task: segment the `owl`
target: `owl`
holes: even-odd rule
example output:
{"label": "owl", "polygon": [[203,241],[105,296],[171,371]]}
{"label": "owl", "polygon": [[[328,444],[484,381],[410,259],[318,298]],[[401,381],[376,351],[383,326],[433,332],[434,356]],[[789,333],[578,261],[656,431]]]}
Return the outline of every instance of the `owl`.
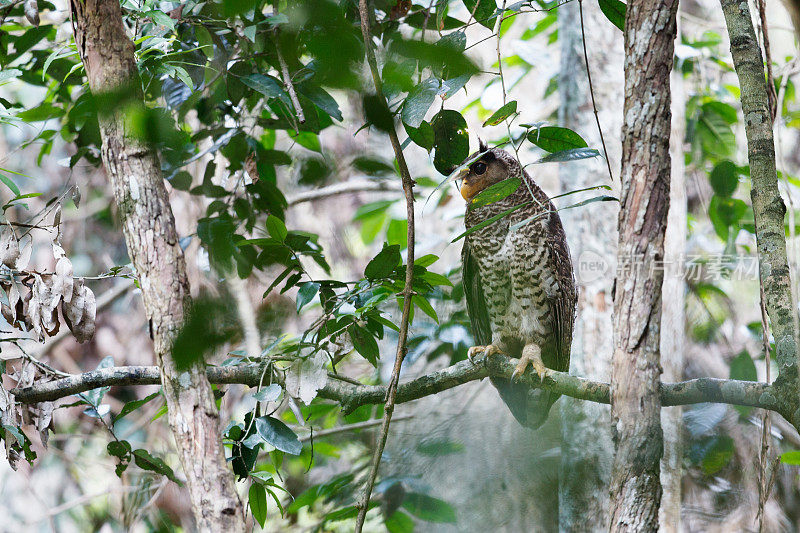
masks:
{"label": "owl", "polygon": [[[532,389],[514,380],[530,366],[543,378],[548,368],[565,372],[569,369],[570,350],[576,307],[576,290],[572,264],[564,230],[559,216],[549,198],[520,165],[516,158],[500,148],[489,149],[481,143],[480,151],[466,161],[478,157],[459,174],[461,194],[467,202],[465,225],[468,229],[516,207],[511,213],[468,234],[465,238],[462,253],[464,291],[474,339],[477,345],[469,349],[470,360],[482,352],[487,355],[500,352],[520,360],[511,379],[492,377],[491,381],[519,423],[534,429],[542,425],[558,395],[543,389]],[[507,197],[486,205],[472,202],[481,191],[508,178],[520,178],[519,186]]]}

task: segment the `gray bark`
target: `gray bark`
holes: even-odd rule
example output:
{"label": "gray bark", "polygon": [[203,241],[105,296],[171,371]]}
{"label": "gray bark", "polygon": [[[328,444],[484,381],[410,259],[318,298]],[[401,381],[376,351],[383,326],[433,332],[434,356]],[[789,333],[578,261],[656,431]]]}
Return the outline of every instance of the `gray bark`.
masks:
{"label": "gray bark", "polygon": [[[571,352],[570,373],[596,380],[608,381],[613,348],[611,312],[612,308],[611,291],[617,232],[615,220],[618,209],[615,203],[594,203],[580,209],[562,211],[561,216],[565,226],[575,267],[578,286],[578,309]],[[613,447],[611,436],[609,407],[564,396],[560,402],[562,425],[562,449],[559,479],[559,529],[564,532],[605,531],[607,525],[608,497]],[[621,149],[620,142],[622,95],[619,89],[623,72],[623,34],[602,14],[597,3],[587,1],[583,7],[585,28],[590,28],[586,44],[593,76],[595,97],[612,168],[617,168]],[[559,79],[561,102],[559,114],[561,125],[579,132],[591,147],[601,148],[601,139],[594,117],[584,55],[578,3],[572,2],[559,7],[559,41],[561,45],[561,64]],[[559,174],[563,192],[604,184],[612,184],[604,160],[598,159],[572,162],[561,166]],[[585,196],[571,196],[561,200],[561,206],[575,203]]]}
{"label": "gray bark", "polygon": [[[190,301],[189,286],[183,254],[179,245],[175,222],[162,176],[157,151],[129,131],[123,107],[98,110],[102,147],[102,159],[113,189],[128,250],[140,284],[168,409],[168,416],[184,471],[197,529],[201,531],[245,531],[244,515],[222,447],[218,412],[203,364],[184,372],[178,372],[170,356],[172,342],[178,332]],[[86,70],[89,86],[95,95],[116,91],[128,91],[136,99],[141,99],[141,88],[134,56],[134,46],[125,31],[118,0],[73,0],[71,4],[76,45]]]}
{"label": "gray bark", "polygon": [[677,0],[633,0],[628,2],[625,29],[625,79],[622,139],[623,145],[618,249],[619,265],[614,302],[614,351],[611,381],[611,406],[615,448],[611,487],[610,531],[656,531],[662,490],[660,479],[660,462],[662,455],[661,400],[659,395],[661,295],[663,276],[664,240],[668,212],[670,181],[670,72],[672,68],[676,22]]}
{"label": "gray bark", "polygon": [[795,401],[795,412],[788,414],[795,427],[800,427],[800,412],[797,408],[798,378],[798,333],[795,329],[797,309],[793,309],[790,273],[787,256],[784,222],[786,209],[778,188],[773,129],[761,50],[756,37],[748,5],[739,1],[720,0],[729,34],[735,69],[740,83],[742,108],[748,145],[748,160],[750,164],[751,198],[754,214],[759,262],[760,282],[764,292],[771,330],[775,341],[775,350],[779,373],[775,383],[784,391],[789,401]]}

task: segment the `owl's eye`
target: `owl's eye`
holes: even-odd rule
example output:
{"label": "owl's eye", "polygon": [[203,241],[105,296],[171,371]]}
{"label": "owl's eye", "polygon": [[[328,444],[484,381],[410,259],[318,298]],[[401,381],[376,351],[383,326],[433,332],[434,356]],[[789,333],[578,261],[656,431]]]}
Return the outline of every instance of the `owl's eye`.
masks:
{"label": "owl's eye", "polygon": [[487,167],[486,163],[480,161],[476,163],[475,163],[472,168],[473,172],[477,175],[481,175],[485,173],[487,169]]}

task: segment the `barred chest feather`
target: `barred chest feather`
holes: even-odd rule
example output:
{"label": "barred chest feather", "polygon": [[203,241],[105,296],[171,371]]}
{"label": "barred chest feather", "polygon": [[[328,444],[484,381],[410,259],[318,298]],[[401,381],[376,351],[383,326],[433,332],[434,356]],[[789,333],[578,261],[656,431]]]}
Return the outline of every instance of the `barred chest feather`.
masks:
{"label": "barred chest feather", "polygon": [[[522,345],[532,342],[542,345],[553,340],[555,325],[550,303],[559,291],[555,265],[547,243],[551,202],[541,191],[537,189],[537,201],[531,203],[500,220],[469,235],[469,245],[477,260],[492,329],[492,342],[507,351],[514,352],[521,349]],[[469,228],[501,212],[526,201],[531,197],[523,184],[514,194],[499,202],[468,211],[465,217],[465,225]],[[510,231],[510,226],[538,215],[538,217],[515,231]]]}

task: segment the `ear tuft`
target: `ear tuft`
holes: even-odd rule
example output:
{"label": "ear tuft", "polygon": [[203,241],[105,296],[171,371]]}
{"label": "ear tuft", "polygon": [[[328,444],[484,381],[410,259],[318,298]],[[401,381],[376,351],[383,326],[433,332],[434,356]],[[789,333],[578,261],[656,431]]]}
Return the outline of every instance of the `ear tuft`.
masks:
{"label": "ear tuft", "polygon": [[485,152],[488,150],[488,146],[486,142],[479,138],[478,140],[479,142],[479,151],[481,152]]}

